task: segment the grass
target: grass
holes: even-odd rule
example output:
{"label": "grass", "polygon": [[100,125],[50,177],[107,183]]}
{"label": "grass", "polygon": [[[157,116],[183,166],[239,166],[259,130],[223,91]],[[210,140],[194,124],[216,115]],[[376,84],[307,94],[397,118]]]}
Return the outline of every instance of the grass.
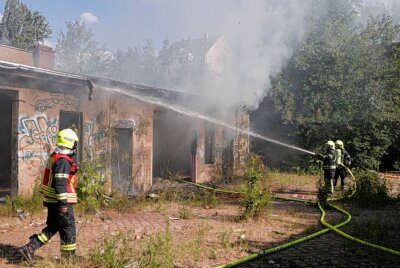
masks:
{"label": "grass", "polygon": [[0,216],[10,216],[21,215],[27,212],[31,214],[35,214],[43,209],[43,202],[41,197],[39,184],[35,184],[32,195],[28,197],[19,196],[11,197],[7,197],[5,204],[0,204]]}

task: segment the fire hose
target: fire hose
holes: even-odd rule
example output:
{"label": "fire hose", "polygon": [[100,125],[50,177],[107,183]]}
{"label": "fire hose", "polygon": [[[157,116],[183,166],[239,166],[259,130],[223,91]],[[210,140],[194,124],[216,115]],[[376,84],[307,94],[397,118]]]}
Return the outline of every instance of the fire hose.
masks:
{"label": "fire hose", "polygon": [[[332,204],[328,203],[327,204],[338,211],[347,216],[346,220],[334,226],[330,225],[329,223],[325,222],[325,216],[326,214],[320,202],[315,202],[313,201],[300,199],[272,196],[273,199],[279,199],[283,200],[307,203],[317,204],[321,212],[320,222],[327,228],[298,239],[289,242],[275,247],[263,250],[226,264],[220,266],[217,268],[222,268],[233,267],[247,262],[268,254],[279,251],[304,242],[311,239],[319,236],[329,231],[333,231],[341,236],[345,237],[345,238],[372,248],[387,252],[395,255],[400,256],[400,251],[395,250],[378,245],[359,239],[348,234],[338,229],[338,228],[342,227],[351,221],[351,214],[343,209],[336,206]],[[228,190],[214,188],[195,183],[182,180],[178,180],[210,191],[228,194],[241,195],[243,194],[243,192]],[[346,170],[351,177],[354,183],[356,183],[355,178],[353,174],[348,167],[342,165]],[[353,196],[356,190],[356,184],[354,185],[352,193],[351,192],[350,197]],[[336,201],[342,198],[331,198],[327,201]]]}

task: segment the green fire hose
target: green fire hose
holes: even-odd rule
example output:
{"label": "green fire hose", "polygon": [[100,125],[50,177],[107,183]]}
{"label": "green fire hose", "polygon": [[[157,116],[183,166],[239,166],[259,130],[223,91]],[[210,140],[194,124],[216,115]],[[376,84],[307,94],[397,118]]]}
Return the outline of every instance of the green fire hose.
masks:
{"label": "green fire hose", "polygon": [[[307,203],[317,204],[321,212],[320,221],[326,228],[306,236],[272,248],[266,249],[254,254],[252,254],[234,261],[220,266],[217,268],[222,268],[233,267],[255,259],[261,256],[265,255],[282,250],[301,243],[321,235],[331,230],[344,237],[351,240],[364,245],[380,250],[399,256],[400,256],[400,252],[395,250],[374,244],[357,238],[349,235],[346,233],[338,229],[351,221],[351,214],[344,210],[336,206],[329,203],[327,204],[331,207],[346,215],[348,219],[334,226],[330,225],[329,223],[325,222],[325,217],[326,213],[321,204],[313,201],[300,199],[272,196],[273,199],[277,199]],[[178,180],[207,190],[221,193],[230,194],[242,195],[243,192],[228,190],[218,189],[182,180]],[[354,184],[353,190],[349,197],[353,196],[356,191],[356,184],[355,178],[353,174],[348,167],[342,165],[346,170],[353,180]],[[327,201],[336,201],[342,198],[331,198]]]}

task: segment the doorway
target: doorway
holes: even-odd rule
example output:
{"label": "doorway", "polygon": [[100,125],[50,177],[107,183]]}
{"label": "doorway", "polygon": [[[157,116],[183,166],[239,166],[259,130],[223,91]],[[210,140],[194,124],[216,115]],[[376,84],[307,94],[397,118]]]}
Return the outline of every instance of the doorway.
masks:
{"label": "doorway", "polygon": [[0,90],[0,112],[1,116],[0,125],[0,140],[1,138],[0,147],[0,196],[11,195],[12,179],[12,163],[13,161],[12,156],[17,154],[17,152],[12,152],[12,135],[13,103],[17,98],[17,93],[12,91],[4,90]]}
{"label": "doorway", "polygon": [[132,129],[122,128],[114,128],[113,139],[111,163],[112,175],[112,188],[125,194],[130,194],[134,193],[132,177],[132,137],[133,133]]}

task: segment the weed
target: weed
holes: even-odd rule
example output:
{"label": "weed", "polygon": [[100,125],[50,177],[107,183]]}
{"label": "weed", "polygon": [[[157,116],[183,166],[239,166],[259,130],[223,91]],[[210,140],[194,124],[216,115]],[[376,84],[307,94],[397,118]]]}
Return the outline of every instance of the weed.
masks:
{"label": "weed", "polygon": [[135,251],[132,250],[133,246],[133,241],[128,235],[123,233],[119,233],[114,237],[110,237],[103,240],[102,244],[99,248],[95,249],[91,256],[91,260],[95,267],[101,267],[112,268],[117,267],[123,267],[131,261],[135,255]]}
{"label": "weed", "polygon": [[262,191],[261,186],[261,182],[262,178],[266,176],[267,171],[265,166],[260,156],[255,155],[251,155],[249,159],[247,169],[247,173],[245,177],[245,186],[244,197],[242,201],[243,212],[241,216],[245,219],[252,218],[262,215],[263,210],[265,210],[268,206],[271,198],[270,194]]}
{"label": "weed", "polygon": [[173,267],[173,262],[172,239],[168,223],[164,232],[159,232],[155,235],[151,236],[146,240],[142,243],[140,253],[138,260],[138,267],[148,267],[152,268],[159,267]]}
{"label": "weed", "polygon": [[179,213],[179,218],[182,219],[190,219],[192,217],[192,213],[191,212],[187,207],[186,205],[182,205],[180,208]]}
{"label": "weed", "polygon": [[230,248],[234,245],[230,242],[231,238],[233,232],[232,229],[228,229],[230,230],[225,230],[221,235],[221,242],[224,248]]}
{"label": "weed", "polygon": [[43,203],[42,197],[40,191],[40,184],[38,180],[36,181],[32,194],[30,197],[17,196],[13,197],[7,197],[5,204],[0,206],[0,216],[10,216],[15,215],[20,209],[24,212],[35,213],[39,211],[43,208]]}

